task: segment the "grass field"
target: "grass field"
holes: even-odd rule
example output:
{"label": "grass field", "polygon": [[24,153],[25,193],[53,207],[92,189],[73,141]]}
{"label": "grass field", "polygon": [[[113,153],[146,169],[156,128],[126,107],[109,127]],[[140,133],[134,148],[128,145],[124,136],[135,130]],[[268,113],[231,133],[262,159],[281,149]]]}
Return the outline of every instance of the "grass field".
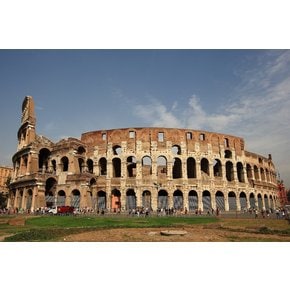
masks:
{"label": "grass field", "polygon": [[[115,241],[122,241],[122,231],[126,231],[126,241],[144,241],[140,232],[143,228],[142,234],[144,235],[144,229],[186,229],[200,235],[201,241],[204,241],[202,236],[206,234],[225,236],[227,241],[290,241],[290,228],[287,220],[265,219],[246,219],[220,218],[204,216],[162,217],[142,217],[110,216],[106,217],[100,216],[42,216],[38,217],[34,216],[2,216],[0,219],[0,237],[2,241],[11,242],[23,241],[27,242],[38,241],[59,241],[68,236],[85,234],[89,241],[91,233],[95,231],[100,235],[110,230],[110,237],[114,234],[113,230],[119,230]],[[72,241],[78,241],[78,237],[76,239]],[[214,237],[210,240],[215,241]],[[155,240],[159,242],[164,240]],[[183,239],[180,241],[187,241]]]}

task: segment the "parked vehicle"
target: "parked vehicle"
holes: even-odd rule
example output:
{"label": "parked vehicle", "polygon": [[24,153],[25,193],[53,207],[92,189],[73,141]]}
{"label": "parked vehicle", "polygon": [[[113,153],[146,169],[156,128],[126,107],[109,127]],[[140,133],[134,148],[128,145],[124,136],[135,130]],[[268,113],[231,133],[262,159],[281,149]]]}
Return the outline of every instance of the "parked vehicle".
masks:
{"label": "parked vehicle", "polygon": [[74,212],[74,207],[70,206],[56,206],[58,207],[51,208],[48,212],[48,213],[56,215],[56,214],[61,215],[66,215],[73,214]]}

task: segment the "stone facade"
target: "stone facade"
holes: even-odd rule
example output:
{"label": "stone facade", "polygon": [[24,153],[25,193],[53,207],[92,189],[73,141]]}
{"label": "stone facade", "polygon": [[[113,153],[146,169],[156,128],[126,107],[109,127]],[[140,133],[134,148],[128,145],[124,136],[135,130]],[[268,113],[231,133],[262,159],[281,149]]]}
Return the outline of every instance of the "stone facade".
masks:
{"label": "stone facade", "polygon": [[265,157],[245,150],[245,143],[242,138],[213,132],[199,131],[190,129],[164,128],[132,128],[105,130],[83,133],[80,139],[68,138],[55,143],[43,136],[37,135],[35,129],[36,123],[33,98],[29,96],[24,99],[22,110],[22,120],[18,135],[18,148],[13,158],[14,169],[10,189],[9,206],[31,210],[41,207],[57,205],[70,205],[81,208],[90,208],[95,210],[124,211],[139,207],[154,209],[161,208],[173,208],[181,210],[195,211],[199,209],[205,211],[218,208],[223,211],[239,211],[245,208],[274,209],[278,206],[276,172],[271,156]]}
{"label": "stone facade", "polygon": [[6,184],[8,178],[12,176],[13,168],[6,166],[0,166],[0,193],[2,193],[7,194],[9,190]]}

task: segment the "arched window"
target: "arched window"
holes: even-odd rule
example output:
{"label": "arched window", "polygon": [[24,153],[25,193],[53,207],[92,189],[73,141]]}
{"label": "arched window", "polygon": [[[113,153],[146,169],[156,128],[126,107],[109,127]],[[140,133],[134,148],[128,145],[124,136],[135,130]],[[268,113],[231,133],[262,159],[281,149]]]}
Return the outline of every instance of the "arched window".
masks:
{"label": "arched window", "polygon": [[51,154],[50,150],[46,149],[48,148],[44,148],[39,151],[39,170],[43,170],[47,171],[48,169],[48,161]]}
{"label": "arched window", "polygon": [[233,166],[232,162],[228,161],[227,163],[226,161],[226,177],[228,181],[233,181],[234,179],[234,173]]}
{"label": "arched window", "polygon": [[238,162],[237,165],[237,173],[238,181],[243,183],[244,181],[245,183],[244,176],[244,171],[243,164],[240,162]]}
{"label": "arched window", "polygon": [[174,179],[182,178],[182,164],[180,159],[178,158],[174,158],[174,161],[172,171],[172,175]]}
{"label": "arched window", "polygon": [[113,168],[113,177],[119,178],[120,176],[121,178],[121,162],[120,158],[115,158],[112,160]]}
{"label": "arched window", "polygon": [[122,150],[121,146],[117,145],[116,144],[113,148],[113,151],[114,155],[121,155],[122,151]]}
{"label": "arched window", "polygon": [[61,162],[62,170],[63,172],[67,172],[68,170],[69,165],[69,161],[67,157],[65,156],[61,158]]}
{"label": "arched window", "polygon": [[157,175],[160,176],[166,176],[167,174],[167,159],[163,156],[159,156],[157,159]]}
{"label": "arched window", "polygon": [[99,162],[100,175],[103,176],[103,175],[107,175],[107,162],[106,157],[105,159],[104,157],[100,159]]}
{"label": "arched window", "polygon": [[89,173],[93,173],[93,160],[92,159],[88,159],[87,161],[87,165],[88,171]]}
{"label": "arched window", "polygon": [[220,160],[219,159],[215,159],[214,162],[214,167],[213,165],[214,172],[214,176],[217,177],[222,177],[222,165]]}
{"label": "arched window", "polygon": [[232,152],[229,150],[225,150],[225,153],[224,157],[230,159],[232,158]]}
{"label": "arched window", "polygon": [[136,158],[133,156],[129,156],[127,159],[127,171],[128,177],[136,177]]}
{"label": "arched window", "polygon": [[142,158],[142,175],[143,177],[150,176],[152,173],[152,161],[151,157],[147,156],[146,156]]}
{"label": "arched window", "polygon": [[196,178],[196,163],[194,158],[190,157],[187,160],[187,178]]}
{"label": "arched window", "polygon": [[175,155],[181,155],[181,147],[178,145],[174,145],[172,148],[172,154]]}
{"label": "arched window", "polygon": [[209,176],[209,161],[205,158],[204,157],[201,161],[201,172]]}

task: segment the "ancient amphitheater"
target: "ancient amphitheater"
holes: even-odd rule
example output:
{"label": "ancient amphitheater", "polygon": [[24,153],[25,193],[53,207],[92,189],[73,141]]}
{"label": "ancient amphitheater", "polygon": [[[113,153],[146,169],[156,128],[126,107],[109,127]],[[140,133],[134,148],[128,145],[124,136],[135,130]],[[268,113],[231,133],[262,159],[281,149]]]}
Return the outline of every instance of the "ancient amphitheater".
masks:
{"label": "ancient amphitheater", "polygon": [[26,96],[23,103],[21,125],[18,132],[18,148],[13,157],[14,168],[11,186],[8,207],[34,211],[36,208],[66,205],[94,210],[125,211],[140,207],[153,210],[171,208],[181,211],[185,209],[190,212],[198,210],[205,211],[218,208],[223,211],[239,211],[247,208],[274,209],[278,206],[276,172],[271,155],[265,157],[245,150],[245,143],[242,138],[219,133],[188,129],[164,128],[131,128],[104,130],[83,133],[80,139],[70,138],[54,143],[47,138],[36,134],[36,122],[33,97]]}

